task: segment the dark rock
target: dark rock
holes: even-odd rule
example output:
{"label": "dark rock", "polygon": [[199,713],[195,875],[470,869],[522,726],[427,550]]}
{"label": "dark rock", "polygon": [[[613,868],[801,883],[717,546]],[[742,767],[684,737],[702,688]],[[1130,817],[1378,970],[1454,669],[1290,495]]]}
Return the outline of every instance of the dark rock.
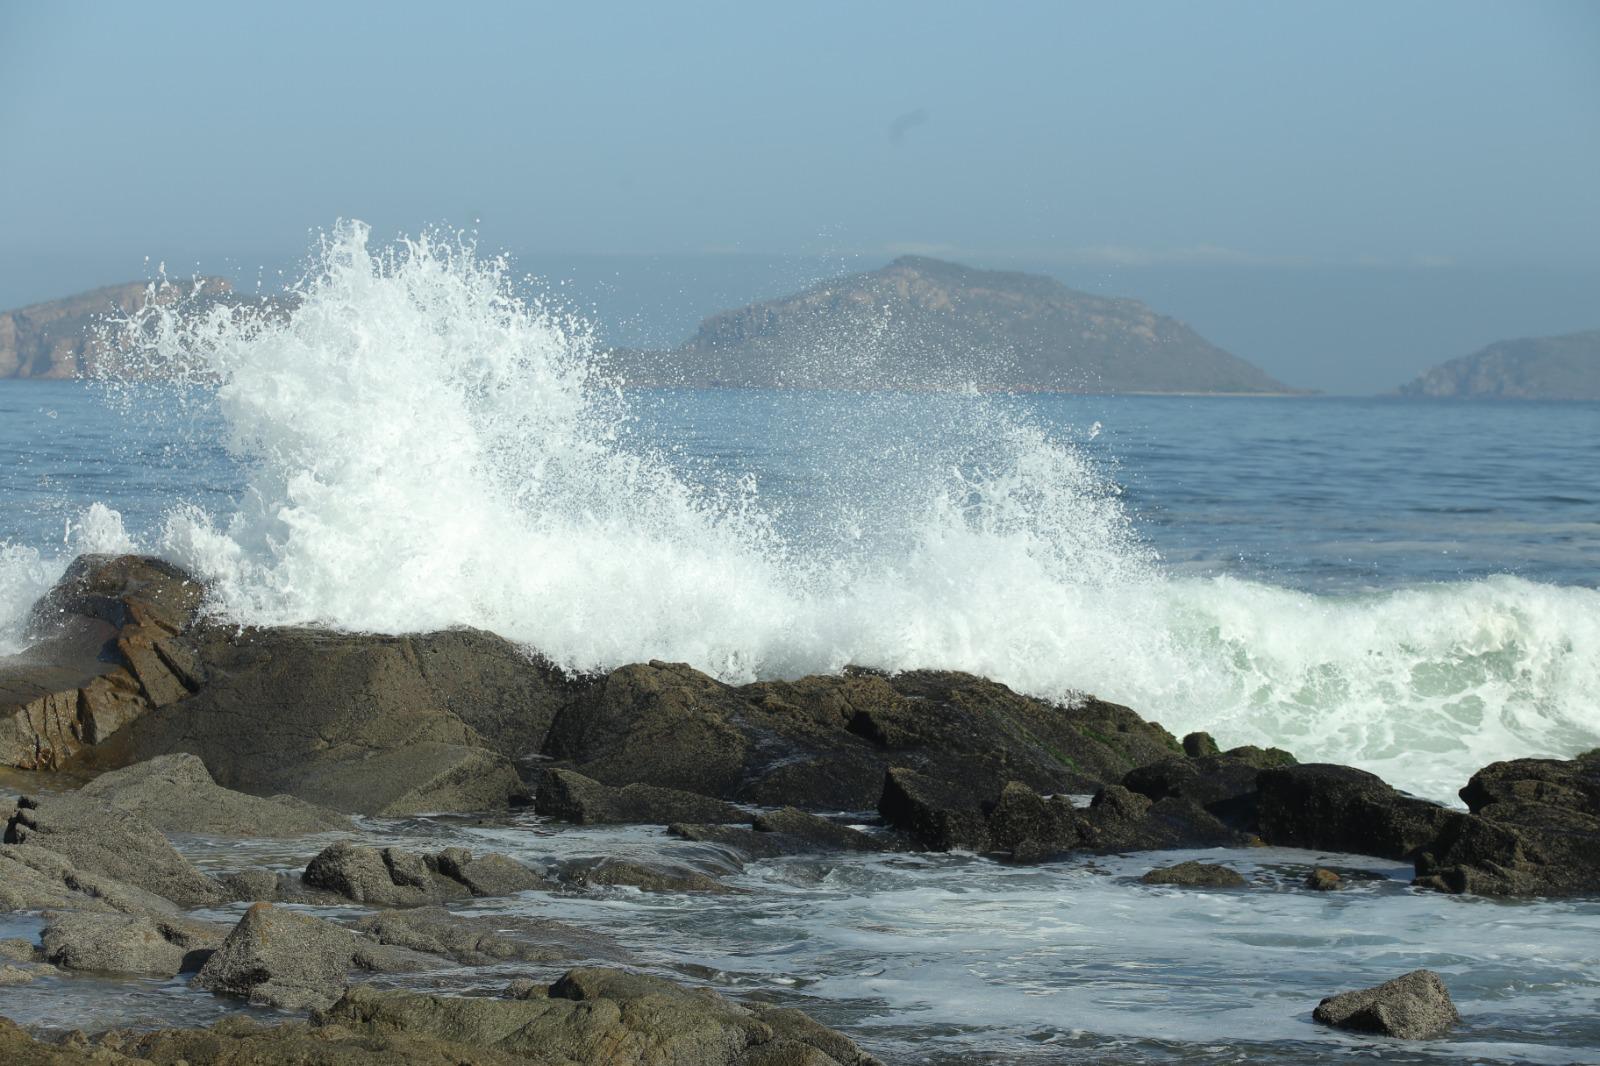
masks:
{"label": "dark rock", "polygon": [[1062,795],[1046,799],[1020,781],[1007,784],[988,813],[987,824],[990,846],[997,850],[1010,851],[1013,862],[1029,862],[1073,848],[1082,842],[1078,815],[1071,801]]}
{"label": "dark rock", "polygon": [[1239,845],[1244,842],[1242,837],[1193,801],[1179,797],[1169,797],[1153,802],[1148,797],[1113,784],[1097,792],[1088,809],[1077,813],[1082,848],[1100,852],[1122,852]]}
{"label": "dark rock", "polygon": [[638,861],[609,857],[600,859],[575,860],[563,865],[560,876],[563,881],[576,886],[627,886],[650,892],[726,894],[735,890],[705,873],[672,863]]}
{"label": "dark rock", "polygon": [[447,957],[464,965],[485,966],[508,962],[567,963],[628,960],[627,953],[608,936],[550,920],[498,915],[493,917],[461,917],[435,906],[408,910],[383,912],[362,919],[354,928],[381,944]]}
{"label": "dark rock", "polygon": [[802,839],[783,834],[758,832],[751,828],[722,825],[708,825],[688,823],[673,823],[667,827],[668,834],[693,842],[712,845],[743,860],[772,858],[781,856],[803,854],[814,849],[810,843]]}
{"label": "dark rock", "polygon": [[1140,877],[1141,883],[1149,885],[1168,885],[1188,887],[1245,888],[1248,882],[1237,871],[1225,866],[1194,861],[1186,861],[1173,866],[1154,869]]}
{"label": "dark rock", "polygon": [[1124,787],[1158,801],[1171,797],[1191,800],[1232,828],[1244,833],[1256,833],[1258,800],[1257,779],[1261,769],[1294,765],[1294,758],[1283,750],[1243,747],[1228,752],[1164,758],[1131,771],[1120,782]]}
{"label": "dark rock", "polygon": [[[503,809],[526,796],[512,761],[468,721],[499,725],[521,746],[542,730],[540,715],[549,713],[541,674],[515,646],[489,634],[461,631],[414,637],[390,637],[287,628],[244,630],[199,627],[188,632],[209,680],[196,694],[178,704],[156,708],[79,757],[90,766],[115,767],[178,751],[198,755],[221,786],[256,795],[286,794],[341,812],[396,816],[432,812]],[[512,727],[507,720],[524,709],[531,717],[528,725]]]}
{"label": "dark rock", "polygon": [[968,791],[905,768],[890,768],[885,776],[878,810],[888,824],[907,833],[926,847],[937,851],[963,850],[984,851],[990,843],[986,819]]}
{"label": "dark rock", "polygon": [[1505,896],[1600,894],[1600,749],[1570,760],[1524,759],[1496,763],[1478,772],[1461,792],[1471,814],[1453,813],[1416,861],[1417,884],[1446,891]]}
{"label": "dark rock", "polygon": [[1328,764],[1306,764],[1262,771],[1258,776],[1259,798],[1258,820],[1260,835],[1269,845],[1354,853],[1396,859],[1410,859],[1433,840],[1453,814],[1432,802],[1403,795],[1372,774],[1353,768]]}
{"label": "dark rock", "polygon": [[347,817],[287,796],[261,798],[218,787],[200,759],[184,752],[157,757],[101,776],[84,785],[79,794],[94,797],[111,806],[136,813],[164,832],[261,837],[291,837],[354,827]]}
{"label": "dark rock", "polygon": [[541,814],[577,824],[651,823],[664,825],[675,822],[718,823],[743,822],[748,816],[733,804],[681,790],[635,783],[616,789],[570,770],[551,769],[542,773],[534,800],[535,810]]}
{"label": "dark rock", "polygon": [[1406,1039],[1424,1039],[1441,1035],[1460,1022],[1460,1017],[1440,976],[1426,969],[1419,969],[1373,988],[1339,994],[1323,999],[1313,1013],[1313,1018],[1320,1023],[1350,1030]]}
{"label": "dark rock", "polygon": [[1197,731],[1186,735],[1181,742],[1185,754],[1191,757],[1202,757],[1220,754],[1221,749],[1209,733],[1201,731]]}
{"label": "dark rock", "polygon": [[753,818],[752,825],[757,833],[787,837],[786,854],[842,852],[873,852],[886,850],[886,842],[861,831],[792,807],[786,807],[776,811],[763,813]]}
{"label": "dark rock", "polygon": [[77,912],[53,915],[41,935],[43,959],[64,969],[138,975],[171,976],[200,967],[223,940],[225,928],[172,916],[153,917]]}
{"label": "dark rock", "polygon": [[290,1009],[331,1006],[339,997],[351,971],[390,973],[422,970],[439,966],[439,958],[404,948],[384,945],[339,925],[265,903],[253,904],[193,979],[194,986],[219,994],[247,999],[251,1003]]}
{"label": "dark rock", "polygon": [[191,866],[155,828],[134,813],[109,807],[94,798],[76,794],[59,794],[38,799],[22,798],[10,816],[4,832],[4,842],[20,851],[44,850],[68,861],[76,870],[94,873],[140,888],[187,908],[220,902],[224,894],[218,885]]}
{"label": "dark rock", "polygon": [[1333,891],[1343,888],[1343,880],[1337,872],[1319,867],[1312,870],[1307,876],[1304,883],[1306,887],[1316,891]]}
{"label": "dark rock", "polygon": [[863,671],[732,688],[684,665],[655,662],[618,668],[584,697],[557,714],[545,752],[588,777],[618,787],[637,782],[735,801],[825,810],[864,809],[878,801],[884,772],[893,764],[969,787],[972,799],[996,795],[1008,780],[1019,780],[1042,792],[1083,791],[1118,778],[1132,767],[1179,749],[1171,735],[1122,708],[1092,700],[1069,709],[1021,696],[1003,686],[962,673],[917,671],[886,677]]}

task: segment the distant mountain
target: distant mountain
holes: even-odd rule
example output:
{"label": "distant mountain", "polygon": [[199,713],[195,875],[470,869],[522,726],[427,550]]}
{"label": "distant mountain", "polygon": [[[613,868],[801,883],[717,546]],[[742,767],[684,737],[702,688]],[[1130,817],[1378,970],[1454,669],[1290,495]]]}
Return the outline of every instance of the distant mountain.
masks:
{"label": "distant mountain", "polygon": [[618,352],[616,366],[626,380],[656,383],[791,387],[966,387],[1082,392],[1275,393],[1293,391],[1258,368],[1209,343],[1181,322],[1157,313],[1136,300],[1104,297],[1072,290],[1043,275],[981,270],[930,258],[906,256],[881,269],[822,283],[795,295],[717,314],[705,320],[694,337],[670,353]]}
{"label": "distant mountain", "polygon": [[1401,394],[1414,397],[1543,399],[1560,400],[1600,400],[1600,329],[1552,337],[1507,340],[1492,344],[1477,353],[1452,360],[1430,370],[1400,389]]}
{"label": "distant mountain", "polygon": [[[143,308],[152,290],[147,282],[134,282],[102,288],[60,300],[36,304],[9,312],[0,312],[0,378],[72,378],[91,371],[104,352],[101,340],[93,327],[111,313],[131,314]],[[180,282],[159,289],[157,299],[177,298],[193,291],[196,282]],[[204,278],[198,282],[206,292],[221,294],[232,291],[225,278]]]}

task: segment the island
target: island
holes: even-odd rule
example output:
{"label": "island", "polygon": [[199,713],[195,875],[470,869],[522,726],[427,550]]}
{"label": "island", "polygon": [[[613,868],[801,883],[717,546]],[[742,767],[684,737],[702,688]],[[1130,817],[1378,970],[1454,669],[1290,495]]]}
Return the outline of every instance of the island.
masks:
{"label": "island", "polygon": [[1430,369],[1398,391],[1404,396],[1430,398],[1600,401],[1600,329],[1555,336],[1504,340],[1490,345],[1473,354],[1457,358]]}
{"label": "island", "polygon": [[983,270],[921,256],[904,256],[882,268],[823,282],[793,295],[715,314],[685,344],[666,352],[621,351],[614,353],[616,372],[629,383],[698,386],[825,388],[968,388],[1021,391],[1282,394],[1296,391],[1249,363],[1208,342],[1183,322],[1157,313],[1138,300],[1101,296],[1073,290],[1044,275]]}

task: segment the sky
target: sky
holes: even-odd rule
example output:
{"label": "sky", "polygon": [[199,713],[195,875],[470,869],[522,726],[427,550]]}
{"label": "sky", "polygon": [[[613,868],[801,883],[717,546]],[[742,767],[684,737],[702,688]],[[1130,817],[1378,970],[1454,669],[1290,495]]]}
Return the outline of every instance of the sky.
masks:
{"label": "sky", "polygon": [[475,228],[482,243],[573,287],[621,343],[684,331],[717,308],[916,251],[982,266],[1042,270],[1078,287],[1140,298],[1291,383],[1348,393],[1392,388],[1428,365],[1505,337],[1600,326],[1600,3],[1356,2],[1331,3],[413,4],[0,4],[0,307],[145,274],[145,259],[239,275],[294,264],[317,229],[353,216],[388,234],[437,225]]}

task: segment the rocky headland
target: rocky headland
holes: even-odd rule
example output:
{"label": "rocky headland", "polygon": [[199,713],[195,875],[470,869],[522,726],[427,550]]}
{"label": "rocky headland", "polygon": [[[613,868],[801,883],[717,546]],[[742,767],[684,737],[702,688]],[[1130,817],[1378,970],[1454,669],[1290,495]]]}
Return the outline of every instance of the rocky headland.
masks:
{"label": "rocky headland", "polygon": [[211,277],[156,286],[146,282],[129,282],[0,313],[0,378],[70,379],[95,373],[104,357],[115,349],[115,339],[96,327],[111,316],[136,314],[152,301],[165,302],[189,298],[197,289],[218,299],[234,299],[228,279]]}
{"label": "rocky headland", "polygon": [[[41,916],[37,939],[0,940],[0,983],[26,984],[73,972],[114,980],[182,979],[196,992],[278,1013],[235,1012],[210,1027],[31,1032],[0,1021],[0,1061],[11,1063],[670,1063],[820,1066],[878,1061],[846,1034],[760,995],[742,1000],[640,970],[627,942],[533,913],[473,915],[475,902],[615,891],[715,896],[736,891],[727,874],[775,856],[968,851],[1008,865],[1185,848],[1265,846],[1376,856],[1413,866],[1415,890],[1508,898],[1600,895],[1600,750],[1570,760],[1522,759],[1485,766],[1461,791],[1465,810],[1416,799],[1353,767],[1301,763],[1281,749],[1220,749],[1204,732],[1177,738],[1128,708],[1090,698],[1058,707],[972,675],[930,670],[888,675],[868,670],[732,687],[680,663],[635,663],[598,675],[569,675],[488,633],[464,630],[398,637],[216,624],[203,614],[203,585],[156,558],[84,556],[34,608],[35,646],[0,664],[0,763],[18,770],[0,844],[0,914]],[[505,811],[536,811],[542,825],[639,825],[695,845],[704,861],[682,866],[620,851],[536,868],[492,849],[397,845],[372,819],[451,815],[514,827]],[[1317,1005],[1318,1022],[1359,1032],[1420,1039],[1446,1031],[1459,1017],[1436,973],[1418,971]],[[301,841],[308,852],[289,867],[240,860],[200,868],[173,845],[195,837]],[[1191,861],[1150,871],[1143,881],[1177,891],[1251,893],[1254,887],[1224,864]],[[1341,892],[1342,876],[1308,860],[1293,891]]]}
{"label": "rocky headland", "polygon": [[1400,389],[1401,395],[1424,398],[1554,400],[1600,400],[1600,329],[1566,335],[1498,341],[1475,353],[1452,360],[1431,369]]}

